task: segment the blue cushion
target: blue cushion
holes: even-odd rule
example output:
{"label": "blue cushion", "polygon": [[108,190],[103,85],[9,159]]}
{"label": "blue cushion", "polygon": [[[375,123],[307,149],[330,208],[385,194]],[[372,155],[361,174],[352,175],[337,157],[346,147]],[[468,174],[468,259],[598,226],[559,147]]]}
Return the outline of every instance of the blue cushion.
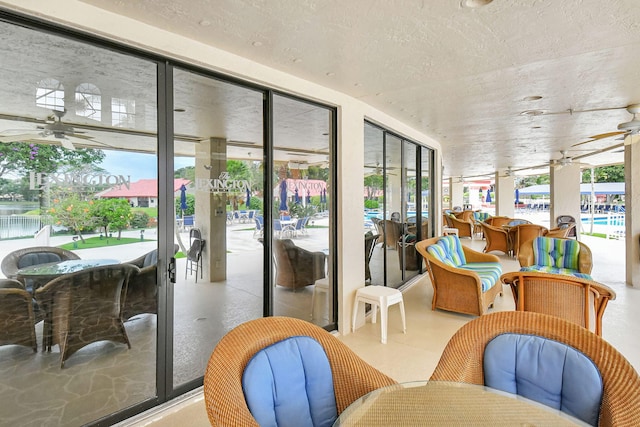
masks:
{"label": "blue cushion", "polygon": [[592,361],[579,351],[565,344],[542,337],[522,334],[501,334],[490,341],[485,348],[483,365],[486,386],[520,395],[567,413],[592,425],[597,425],[603,390],[603,383],[599,371]]}
{"label": "blue cushion", "polygon": [[285,427],[315,427],[332,426],[337,417],[337,409],[334,392],[332,374],[328,359],[321,345],[314,339],[304,336],[295,336],[276,343],[256,353],[247,365],[243,374],[242,385],[248,408],[260,426]]}

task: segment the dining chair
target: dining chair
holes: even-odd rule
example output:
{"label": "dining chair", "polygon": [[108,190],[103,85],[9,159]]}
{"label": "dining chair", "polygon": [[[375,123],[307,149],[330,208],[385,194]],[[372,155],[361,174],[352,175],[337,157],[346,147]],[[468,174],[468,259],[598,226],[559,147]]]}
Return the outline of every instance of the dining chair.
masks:
{"label": "dining chair", "polygon": [[243,323],[228,332],[218,343],[211,354],[204,377],[204,399],[210,423],[216,426],[306,426],[323,427],[332,425],[337,417],[355,400],[376,389],[397,383],[365,362],[343,343],[329,332],[320,327],[299,319],[284,317],[265,317]]}
{"label": "dining chair", "polygon": [[59,344],[61,368],[69,357],[88,344],[99,341],[106,340],[123,343],[131,347],[121,316],[121,301],[123,290],[127,288],[129,276],[139,269],[131,264],[115,264],[91,268],[57,277],[36,291],[35,295],[39,305],[45,314],[43,333],[43,348],[50,352],[53,345]]}
{"label": "dining chair", "polygon": [[591,425],[610,426],[640,426],[640,376],[624,356],[605,340],[581,326],[562,318],[534,312],[509,311],[486,314],[467,323],[455,333],[446,346],[429,381],[449,381],[484,385],[510,393],[521,395],[576,417]]}
{"label": "dining chair", "polygon": [[[81,258],[75,253],[62,248],[46,246],[36,246],[15,250],[7,254],[3,259],[0,265],[2,272],[7,278],[18,279],[18,271],[23,268],[40,264],[70,260],[77,260]],[[30,292],[35,292],[34,286],[36,287],[40,285],[32,280],[24,280],[26,290]]]}
{"label": "dining chair", "polygon": [[567,275],[528,271],[504,273],[501,277],[502,283],[510,285],[517,311],[532,311],[561,317],[580,325],[600,336],[602,335],[602,317],[609,301],[616,298],[615,292],[606,285],[590,280]]}
{"label": "dining chair", "polygon": [[325,270],[326,256],[323,252],[317,251],[310,251],[298,246],[290,239],[275,239],[273,242],[273,254],[276,266],[276,271],[275,284],[284,287],[294,290],[314,284],[317,280],[325,277]]}
{"label": "dining chair", "polygon": [[511,239],[513,255],[517,258],[520,252],[521,246],[529,241],[542,236],[548,231],[546,227],[540,225],[528,223],[523,223],[514,226],[508,231]]}
{"label": "dining chair", "polygon": [[35,353],[37,350],[37,346],[35,330],[35,317],[32,299],[32,295],[26,290],[21,282],[13,279],[0,279],[0,345],[20,345],[32,348]]}
{"label": "dining chair", "polygon": [[511,249],[509,236],[507,231],[502,228],[492,226],[483,222],[480,226],[486,242],[483,252],[488,253],[496,250],[508,254]]}

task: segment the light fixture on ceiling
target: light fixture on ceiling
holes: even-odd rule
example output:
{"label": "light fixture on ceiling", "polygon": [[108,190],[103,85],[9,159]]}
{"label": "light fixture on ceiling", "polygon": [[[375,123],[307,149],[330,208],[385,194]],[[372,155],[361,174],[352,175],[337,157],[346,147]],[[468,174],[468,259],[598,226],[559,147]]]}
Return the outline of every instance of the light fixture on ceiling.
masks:
{"label": "light fixture on ceiling", "polygon": [[491,3],[494,0],[461,0],[460,5],[464,8],[477,8],[485,6]]}
{"label": "light fixture on ceiling", "polygon": [[522,112],[521,111],[520,115],[527,116],[536,116],[543,115],[545,111],[541,110],[526,110]]}
{"label": "light fixture on ceiling", "polygon": [[294,170],[308,170],[309,166],[308,163],[304,162],[300,162],[290,161],[288,163],[288,168]]}
{"label": "light fixture on ceiling", "polygon": [[525,101],[534,101],[542,99],[542,96],[526,96],[526,97],[522,99]]}
{"label": "light fixture on ceiling", "polygon": [[621,123],[617,126],[618,130],[631,131],[636,131],[640,130],[640,120],[636,116],[640,111],[640,104],[632,104],[627,107],[627,111],[631,114],[633,114],[633,119],[630,121]]}

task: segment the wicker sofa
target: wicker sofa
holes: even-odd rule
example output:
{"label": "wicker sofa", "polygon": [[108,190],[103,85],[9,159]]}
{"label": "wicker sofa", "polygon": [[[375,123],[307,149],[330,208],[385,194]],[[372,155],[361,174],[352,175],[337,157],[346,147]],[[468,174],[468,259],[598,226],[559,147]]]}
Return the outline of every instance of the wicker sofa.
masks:
{"label": "wicker sofa", "polygon": [[439,308],[445,310],[468,314],[481,315],[492,305],[497,295],[502,293],[502,286],[499,280],[502,270],[498,256],[475,251],[461,244],[457,236],[451,235],[432,238],[421,241],[416,244],[416,249],[425,259],[430,276],[434,291],[432,302],[432,310]]}

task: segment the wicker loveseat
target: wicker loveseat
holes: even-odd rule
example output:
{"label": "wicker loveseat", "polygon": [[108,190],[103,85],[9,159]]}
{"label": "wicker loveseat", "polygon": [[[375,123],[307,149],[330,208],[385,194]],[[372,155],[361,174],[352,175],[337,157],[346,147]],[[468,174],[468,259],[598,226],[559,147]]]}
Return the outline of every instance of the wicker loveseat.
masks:
{"label": "wicker loveseat", "polygon": [[541,237],[538,237],[525,243],[521,246],[518,258],[521,267],[521,271],[535,271],[558,274],[567,274],[586,279],[591,279],[590,275],[592,268],[592,256],[591,251],[584,243],[571,239]]}
{"label": "wicker loveseat", "polygon": [[440,309],[475,315],[482,315],[493,303],[496,296],[502,292],[502,286],[499,281],[502,270],[498,256],[475,251],[461,244],[459,239],[454,235],[431,238],[416,243],[416,249],[425,259],[432,283],[434,291],[432,302],[432,309]]}

